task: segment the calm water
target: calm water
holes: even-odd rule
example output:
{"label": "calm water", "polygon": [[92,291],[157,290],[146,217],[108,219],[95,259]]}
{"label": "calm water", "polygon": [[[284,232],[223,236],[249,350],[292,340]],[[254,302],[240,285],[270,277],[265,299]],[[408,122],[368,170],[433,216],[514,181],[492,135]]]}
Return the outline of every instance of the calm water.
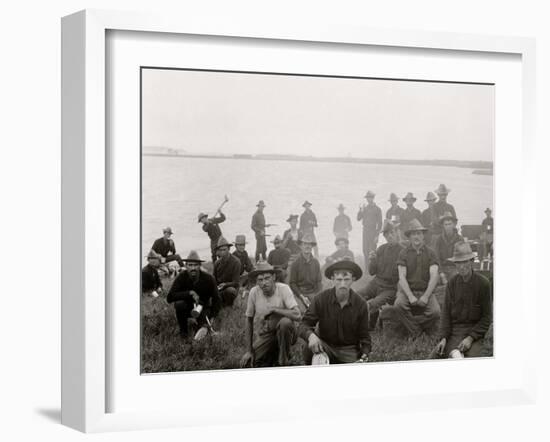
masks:
{"label": "calm water", "polygon": [[186,158],[170,158],[143,156],[142,249],[145,255],[156,238],[161,237],[164,226],[172,226],[177,252],[186,257],[191,249],[197,249],[204,260],[209,258],[209,239],[197,221],[198,212],[204,211],[211,217],[227,193],[229,200],[223,210],[228,219],[221,226],[224,236],[232,242],[237,234],[245,234],[249,243],[246,248],[252,256],[256,246],[250,223],[258,200],[263,199],[267,206],[264,210],[266,222],[279,225],[268,229],[271,238],[289,228],[285,221],[290,213],[302,214],[301,204],[307,199],[313,203],[312,209],[317,216],[319,227],[316,231],[320,255],[329,255],[334,249],[332,227],[339,203],[345,205],[353,224],[350,240],[350,249],[357,254],[362,254],[361,224],[355,221],[359,204],[364,203],[366,190],[371,188],[377,195],[375,201],[381,208],[384,216],[389,204],[388,199],[390,192],[395,192],[400,198],[410,191],[418,198],[415,207],[422,211],[426,206],[424,200],[427,192],[432,191],[442,182],[452,189],[447,200],[455,207],[460,224],[480,224],[484,216],[485,207],[493,207],[493,176],[473,175],[471,169],[450,167],[331,163],[308,163],[304,162]]}

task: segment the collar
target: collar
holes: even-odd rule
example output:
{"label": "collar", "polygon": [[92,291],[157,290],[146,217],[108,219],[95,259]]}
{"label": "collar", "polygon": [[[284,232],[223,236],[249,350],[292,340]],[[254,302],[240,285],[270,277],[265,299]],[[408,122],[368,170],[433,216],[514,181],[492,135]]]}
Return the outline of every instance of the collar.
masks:
{"label": "collar", "polygon": [[407,247],[408,252],[410,250],[411,250],[418,254],[423,252],[426,247],[426,246],[425,242],[418,250],[418,251],[414,248],[412,244],[409,244]]}
{"label": "collar", "polygon": [[[344,307],[348,306],[353,307],[355,306],[355,300],[354,293],[352,289],[350,289],[349,297],[347,302],[344,306]],[[331,303],[338,305],[340,308],[340,304],[336,296],[336,290],[333,286],[331,296]]]}

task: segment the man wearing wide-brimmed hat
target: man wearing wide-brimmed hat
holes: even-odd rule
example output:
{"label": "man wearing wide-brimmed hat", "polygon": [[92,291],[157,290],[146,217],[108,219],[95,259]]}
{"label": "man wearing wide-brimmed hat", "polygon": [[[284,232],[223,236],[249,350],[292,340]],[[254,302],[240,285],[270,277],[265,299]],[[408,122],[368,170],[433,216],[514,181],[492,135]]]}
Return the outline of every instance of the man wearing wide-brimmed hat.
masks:
{"label": "man wearing wide-brimmed hat", "polygon": [[408,333],[414,337],[418,336],[423,331],[431,332],[440,317],[440,306],[434,294],[438,281],[438,262],[435,253],[424,244],[424,233],[428,230],[415,218],[409,224],[405,231],[405,235],[409,240],[408,246],[400,252],[397,262],[399,278],[398,289],[394,307],[382,310],[381,319],[395,319],[402,324]]}
{"label": "man wearing wide-brimmed hat", "polygon": [[161,263],[168,263],[174,261],[178,262],[181,268],[183,266],[183,262],[179,254],[176,253],[175,243],[171,238],[173,232],[170,226],[163,229],[163,237],[156,239],[150,249],[154,251],[160,256]]}
{"label": "man wearing wide-brimmed hat", "polygon": [[161,263],[161,256],[152,249],[147,256],[148,264],[142,268],[142,275],[141,279],[142,285],[142,293],[146,294],[149,293],[154,297],[157,297],[162,291],[162,283],[160,277],[158,273],[158,269]]}
{"label": "man wearing wide-brimmed hat", "polygon": [[488,255],[492,257],[493,253],[493,241],[494,221],[492,216],[492,212],[490,208],[486,208],[484,212],[486,214],[486,218],[482,222],[482,229],[480,237],[482,244],[481,258],[485,258]]}
{"label": "man wearing wide-brimmed hat", "polygon": [[329,265],[337,261],[345,259],[355,262],[355,257],[353,252],[349,248],[349,238],[336,238],[335,243],[337,250],[326,258],[326,264]]}
{"label": "man wearing wide-brimmed hat", "polygon": [[428,204],[428,207],[422,212],[422,216],[420,220],[422,223],[428,230],[425,235],[425,242],[430,248],[435,244],[436,236],[440,230],[439,223],[439,219],[436,212],[435,203],[437,198],[433,192],[428,192],[424,201]]}
{"label": "man wearing wide-brimmed hat", "polygon": [[[297,331],[295,321],[299,321],[301,316],[297,303],[288,285],[276,281],[276,276],[279,271],[266,262],[260,262],[248,276],[255,285],[250,291],[246,310],[247,324],[248,350],[241,360],[241,366],[263,367],[268,366],[285,366],[289,363],[291,346],[295,344],[297,339]],[[258,337],[254,340],[254,329],[258,330]]]}
{"label": "man wearing wide-brimmed hat", "polygon": [[348,238],[349,234],[352,230],[352,226],[350,217],[344,213],[346,207],[341,203],[337,208],[339,214],[335,217],[333,225],[333,232],[336,238]]}
{"label": "man wearing wide-brimmed hat", "polygon": [[485,277],[473,270],[473,261],[475,256],[467,242],[459,242],[455,244],[453,256],[449,259],[457,266],[457,274],[450,279],[447,285],[442,312],[439,333],[441,339],[432,353],[432,357],[453,358],[480,356],[483,345],[483,339],[488,331],[493,320],[492,309],[491,284]]}
{"label": "man wearing wide-brimmed hat", "polygon": [[402,228],[406,229],[408,225],[411,221],[415,219],[420,220],[422,219],[422,213],[418,209],[414,207],[414,203],[415,203],[417,199],[412,192],[408,192],[403,199],[406,204],[406,208],[403,210],[400,221]]}
{"label": "man wearing wide-brimmed hat", "polygon": [[374,203],[375,193],[369,190],[368,190],[364,197],[367,201],[367,203],[360,206],[357,216],[357,221],[362,221],[363,229],[363,250],[365,269],[368,265],[368,257],[370,252],[376,250],[379,235],[383,226],[381,209]]}
{"label": "man wearing wide-brimmed hat", "polygon": [[[453,206],[447,202],[447,197],[451,190],[444,184],[440,184],[435,192],[438,196],[438,200],[435,204],[435,209],[438,220],[442,216],[447,212],[450,212],[456,219],[457,215]],[[436,232],[436,234],[441,234],[441,228],[439,225],[439,229]]]}
{"label": "man wearing wide-brimmed hat", "polygon": [[217,259],[217,257],[215,249],[218,241],[222,234],[219,224],[224,222],[226,219],[225,215],[219,210],[217,213],[220,215],[209,219],[207,214],[202,212],[198,214],[198,222],[203,224],[202,228],[208,235],[210,239],[211,254],[213,264]]}
{"label": "man wearing wide-brimmed hat", "polygon": [[[311,209],[312,203],[306,200],[302,205],[304,212],[300,215],[299,226],[299,231],[301,236],[310,235],[316,240],[315,233],[315,228],[318,227],[317,219],[315,213]],[[317,244],[314,245],[313,251],[316,258],[318,258],[318,251]]]}
{"label": "man wearing wide-brimmed hat", "polygon": [[[201,265],[203,262],[196,251],[191,251],[186,259],[184,259],[185,266],[185,270],[176,277],[168,293],[167,298],[167,303],[174,303],[175,310],[180,330],[180,335],[186,338],[189,334],[188,324],[190,321],[198,327],[204,326],[207,322],[207,318],[212,319],[216,317],[220,307],[220,299],[215,280],[213,276],[201,270]],[[197,318],[193,318],[192,311],[199,312],[200,309],[200,313]]]}
{"label": "man wearing wide-brimmed hat", "polygon": [[290,228],[284,231],[283,236],[283,242],[282,246],[290,251],[292,261],[301,253],[301,249],[297,241],[301,238],[300,232],[297,226],[299,216],[296,214],[290,214],[286,222],[290,223]]}
{"label": "man wearing wide-brimmed hat", "polygon": [[319,261],[312,255],[312,250],[316,245],[316,241],[312,234],[306,234],[298,242],[302,250],[300,254],[292,264],[290,270],[289,284],[294,294],[301,300],[305,307],[307,307],[315,295],[321,291],[322,287],[322,278]]}
{"label": "man wearing wide-brimmed hat", "polygon": [[282,239],[280,235],[276,235],[274,239],[271,241],[274,245],[274,249],[270,251],[268,257],[267,262],[275,268],[281,270],[280,274],[278,276],[278,282],[284,282],[286,278],[289,261],[291,256],[290,251],[282,246]]}
{"label": "man wearing wide-brimmed hat", "polygon": [[251,222],[251,229],[254,230],[256,242],[255,261],[257,262],[261,259],[265,261],[266,260],[267,246],[265,236],[266,238],[266,233],[265,229],[271,225],[266,224],[265,216],[263,212],[266,205],[263,200],[260,200],[256,206],[257,208],[256,212],[253,214]]}
{"label": "man wearing wide-brimmed hat", "polygon": [[[306,312],[299,327],[299,334],[307,344],[304,348],[304,360],[307,365],[318,359],[333,364],[359,362],[366,362],[371,349],[371,340],[369,330],[369,310],[366,301],[351,289],[351,284],[362,277],[362,270],[356,263],[346,260],[341,260],[327,267],[324,275],[331,280],[332,288],[323,291],[314,298]],[[324,358],[317,358],[321,354]]]}
{"label": "man wearing wide-brimmed hat", "polygon": [[236,250],[233,253],[234,256],[239,259],[241,265],[241,269],[240,274],[251,272],[250,271],[254,268],[249,257],[248,253],[245,248],[246,246],[246,239],[245,235],[236,235],[235,242],[235,246]]}
{"label": "man wearing wide-brimmed hat", "polygon": [[388,220],[385,221],[382,233],[386,239],[386,243],[378,247],[378,249],[369,256],[369,274],[375,276],[364,289],[359,292],[367,301],[369,307],[370,317],[370,329],[374,329],[378,315],[379,310],[386,305],[393,305],[395,301],[398,281],[397,261],[400,253],[403,249],[399,241],[399,234],[396,226]]}
{"label": "man wearing wide-brimmed hat", "polygon": [[446,212],[438,221],[442,228],[442,233],[437,238],[435,242],[434,249],[439,264],[440,280],[444,285],[456,272],[456,266],[449,260],[453,255],[454,248],[456,243],[464,241],[463,237],[459,235],[456,227],[457,219],[450,212]]}
{"label": "man wearing wide-brimmed hat", "polygon": [[213,273],[216,281],[218,290],[222,300],[223,306],[228,307],[232,306],[235,298],[237,296],[240,285],[240,276],[241,264],[238,258],[230,254],[230,247],[234,245],[230,243],[222,236],[219,239],[215,249],[217,254],[218,258],[214,264],[214,269]]}
{"label": "man wearing wide-brimmed hat", "polygon": [[401,219],[402,213],[404,209],[398,205],[398,203],[399,199],[395,193],[391,193],[388,201],[390,202],[391,206],[387,211],[385,217],[387,220],[391,220],[393,216],[394,218],[395,216],[398,221],[396,222],[401,222]]}

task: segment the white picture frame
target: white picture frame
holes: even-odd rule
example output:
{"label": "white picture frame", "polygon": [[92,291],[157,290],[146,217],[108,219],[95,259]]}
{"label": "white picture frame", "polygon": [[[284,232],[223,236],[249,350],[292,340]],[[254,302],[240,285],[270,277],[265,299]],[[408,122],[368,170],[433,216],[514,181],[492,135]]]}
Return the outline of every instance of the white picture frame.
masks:
{"label": "white picture frame", "polygon": [[[210,417],[204,415],[204,408],[169,413],[155,406],[149,410],[108,412],[108,395],[112,386],[107,373],[112,355],[107,337],[111,316],[107,294],[110,258],[108,250],[111,215],[106,124],[107,117],[106,36],[108,31],[160,33],[164,35],[191,35],[283,41],[288,45],[299,42],[347,45],[366,45],[386,48],[421,49],[475,53],[479,57],[489,54],[506,54],[521,57],[521,121],[515,121],[521,128],[520,155],[523,161],[523,184],[519,191],[524,209],[519,217],[520,227],[536,217],[535,193],[527,194],[527,189],[535,189],[534,176],[525,173],[534,158],[535,42],[527,38],[351,28],[336,25],[295,27],[276,24],[235,22],[220,24],[188,17],[178,18],[110,11],[86,10],[63,18],[62,25],[62,389],[62,423],[83,432],[92,432],[209,424]],[[527,307],[536,303],[534,281],[524,277],[520,281],[522,296],[515,302],[524,314],[521,319],[525,347],[521,353],[521,370],[516,370],[517,376],[501,388],[484,389],[451,393],[403,394],[391,388],[386,396],[377,398],[376,405],[359,399],[362,393],[340,398],[339,414],[365,415],[375,410],[396,411],[405,410],[413,404],[416,410],[441,408],[496,405],[503,403],[533,403],[535,394],[534,353],[536,323],[526,320]],[[295,407],[282,408],[278,405],[261,402],[235,404],[239,421],[332,415],[330,395],[326,400],[311,398],[309,413],[297,402]],[[517,247],[524,276],[528,256],[534,256],[534,243],[520,240]],[[330,368],[345,371],[346,375],[358,376],[357,367]],[[279,376],[285,379],[301,376],[300,371],[285,371]],[[270,372],[253,371],[258,383]],[[232,379],[243,378],[243,373],[231,373]],[[200,376],[230,376],[219,372]]]}

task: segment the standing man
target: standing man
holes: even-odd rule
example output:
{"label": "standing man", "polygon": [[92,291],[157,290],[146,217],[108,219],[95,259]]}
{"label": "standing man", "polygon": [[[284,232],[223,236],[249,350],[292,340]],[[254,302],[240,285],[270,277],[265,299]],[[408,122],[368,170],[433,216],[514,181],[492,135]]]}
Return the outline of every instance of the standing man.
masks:
{"label": "standing man", "polygon": [[315,297],[305,313],[299,328],[299,334],[306,343],[303,354],[306,365],[316,364],[320,362],[334,364],[361,362],[367,362],[371,347],[371,340],[369,332],[369,311],[366,301],[351,289],[352,283],[361,278],[362,272],[359,266],[351,261],[343,260],[330,265],[325,271],[325,276],[331,280],[333,287],[320,293]]}
{"label": "standing man", "polygon": [[339,214],[335,217],[333,227],[333,232],[336,238],[345,238],[347,239],[352,229],[351,219],[344,213],[345,208],[343,204],[340,204],[337,209]]}
{"label": "standing man", "polygon": [[[419,336],[422,331],[429,331],[440,318],[440,306],[433,292],[438,283],[438,263],[434,252],[424,244],[424,232],[428,231],[416,219],[411,221],[405,233],[410,242],[408,246],[400,252],[397,262],[399,280],[396,300],[393,308],[383,310],[383,312],[393,313],[395,318],[404,326],[408,333],[414,337]],[[413,319],[413,310],[416,315]]]}
{"label": "standing man", "polygon": [[[317,219],[315,213],[311,209],[312,203],[306,200],[303,204],[304,212],[300,215],[299,231],[301,236],[311,235],[316,242],[316,239],[314,229],[318,226]],[[317,259],[318,257],[318,249],[316,244],[314,250],[314,254]]]}
{"label": "standing man", "polygon": [[482,233],[481,231],[482,250],[481,257],[484,258],[487,256],[493,256],[493,236],[494,222],[491,209],[487,208],[484,212],[486,214],[486,218],[482,222]]}
{"label": "standing man", "polygon": [[[207,323],[207,318],[212,319],[216,317],[220,307],[220,299],[215,280],[213,276],[201,270],[201,265],[203,262],[196,251],[191,251],[185,262],[185,270],[176,277],[168,293],[167,298],[167,303],[174,303],[175,311],[180,331],[180,336],[185,338],[189,335],[188,324],[189,321],[200,328]],[[199,310],[201,310],[199,316],[194,318]],[[193,310],[196,312],[192,314]]]}
{"label": "standing man", "polygon": [[382,211],[374,202],[375,194],[369,190],[364,197],[367,199],[367,205],[361,205],[357,216],[357,221],[362,221],[363,227],[363,250],[365,269],[368,265],[368,257],[371,252],[376,250],[379,235],[382,228]]}
{"label": "standing man", "polygon": [[386,219],[391,221],[393,217],[397,217],[393,219],[396,219],[399,224],[401,221],[401,217],[404,209],[398,205],[398,203],[399,199],[395,193],[391,193],[389,199],[390,204],[391,202],[391,207],[387,210],[386,215]]}
{"label": "standing man", "polygon": [[456,243],[464,241],[463,237],[459,235],[456,228],[457,220],[450,212],[447,212],[440,218],[439,223],[442,228],[442,234],[437,237],[434,249],[439,265],[440,279],[443,284],[446,284],[449,279],[456,274],[456,267],[453,262],[449,260],[453,255],[454,248]]}
{"label": "standing man", "polygon": [[397,230],[397,226],[386,220],[384,227],[382,232],[386,240],[386,244],[381,245],[375,252],[373,251],[369,257],[369,274],[375,277],[369,282],[364,291],[364,296],[369,307],[370,317],[370,330],[374,329],[378,316],[379,310],[385,305],[393,305],[396,298],[397,285],[399,277],[397,267],[397,261],[403,248],[399,242],[399,236]]}
{"label": "standing man", "polygon": [[284,232],[283,237],[283,242],[282,246],[290,251],[292,259],[296,258],[301,252],[301,249],[298,242],[301,237],[299,230],[297,227],[298,221],[299,216],[295,214],[290,214],[286,221],[290,224],[290,228]]}
{"label": "standing man", "polygon": [[236,249],[233,253],[234,256],[238,258],[241,264],[241,269],[240,274],[252,272],[253,266],[250,260],[248,253],[245,248],[246,246],[246,239],[245,235],[236,235],[235,244]]}
{"label": "standing man", "polygon": [[444,358],[478,357],[482,356],[483,340],[492,323],[492,303],[490,282],[480,274],[473,271],[473,261],[475,256],[468,243],[459,242],[455,244],[453,256],[448,260],[453,261],[457,268],[457,274],[450,279],[447,286],[444,300],[439,333],[441,339],[432,353],[431,357]]}
{"label": "standing man", "polygon": [[302,239],[298,241],[301,247],[301,253],[291,266],[289,284],[293,292],[302,302],[307,309],[315,295],[321,291],[322,287],[322,278],[319,261],[312,255],[312,249],[316,246],[316,242],[312,234],[306,234]]}
{"label": "standing man", "polygon": [[215,217],[209,219],[207,214],[202,212],[198,214],[198,222],[203,224],[202,228],[208,235],[210,239],[211,253],[212,259],[212,263],[215,263],[217,256],[215,251],[218,241],[222,234],[219,224],[225,221],[226,217],[220,210],[218,217],[214,216]]}
{"label": "standing man", "polygon": [[181,268],[184,264],[179,254],[177,254],[174,242],[171,238],[173,232],[170,226],[163,229],[163,237],[157,239],[154,242],[151,249],[155,252],[160,256],[161,263],[168,263],[172,261],[177,261]]}
{"label": "standing man", "polygon": [[[256,268],[250,274],[250,278],[256,285],[251,289],[248,299],[246,312],[247,324],[248,350],[241,360],[241,367],[287,366],[289,361],[291,346],[297,342],[297,330],[295,322],[300,320],[301,316],[297,303],[289,287],[285,284],[276,281],[277,270],[264,262],[260,262]],[[254,340],[254,328],[259,331],[257,339]]]}
{"label": "standing man", "polygon": [[160,255],[153,250],[151,250],[147,256],[148,264],[142,268],[142,276],[141,280],[142,284],[142,293],[146,294],[150,293],[153,297],[158,297],[159,294],[162,293],[162,283],[160,277],[158,273],[158,269],[161,263],[160,260]]}
{"label": "standing man", "polygon": [[419,221],[422,219],[422,214],[419,210],[414,207],[414,204],[417,199],[411,192],[408,192],[406,196],[402,199],[406,203],[406,207],[403,211],[400,222],[402,227],[406,229],[410,222],[415,219]]}
{"label": "standing man", "polygon": [[422,223],[428,230],[425,235],[425,242],[428,247],[432,247],[432,249],[435,244],[436,236],[440,230],[439,223],[439,219],[436,212],[435,203],[437,198],[433,192],[428,192],[426,196],[425,202],[427,202],[428,206],[422,213],[422,216],[420,220]]}
{"label": "standing man", "polygon": [[[456,219],[457,217],[456,212],[453,206],[447,202],[447,197],[451,190],[451,189],[447,188],[445,184],[440,184],[438,188],[434,191],[438,196],[438,200],[435,204],[435,209],[438,220],[442,216],[447,212],[450,212]],[[436,234],[441,234],[441,226],[438,226],[438,231],[437,229]]]}
{"label": "standing man", "polygon": [[290,251],[282,246],[282,240],[280,235],[276,235],[272,242],[275,248],[269,252],[267,262],[271,265],[276,269],[280,270],[280,274],[278,276],[278,282],[284,282],[286,278],[290,257]]}
{"label": "standing man", "polygon": [[216,280],[218,290],[220,294],[224,307],[231,307],[238,293],[240,282],[241,261],[230,253],[230,248],[232,245],[223,236],[219,238],[216,248],[216,251],[218,258],[214,264],[214,276]]}
{"label": "standing man", "polygon": [[255,234],[256,241],[256,245],[255,258],[256,263],[260,260],[260,256],[265,262],[266,258],[267,246],[265,236],[266,235],[265,228],[267,227],[263,211],[266,206],[263,200],[260,200],[256,206],[257,208],[256,212],[252,215],[251,227]]}

